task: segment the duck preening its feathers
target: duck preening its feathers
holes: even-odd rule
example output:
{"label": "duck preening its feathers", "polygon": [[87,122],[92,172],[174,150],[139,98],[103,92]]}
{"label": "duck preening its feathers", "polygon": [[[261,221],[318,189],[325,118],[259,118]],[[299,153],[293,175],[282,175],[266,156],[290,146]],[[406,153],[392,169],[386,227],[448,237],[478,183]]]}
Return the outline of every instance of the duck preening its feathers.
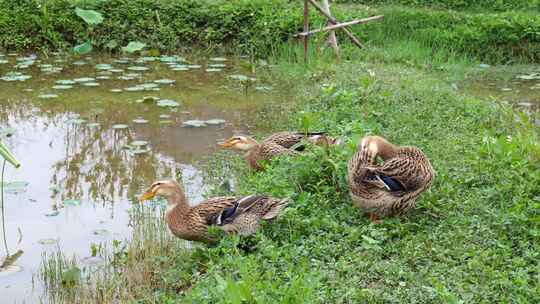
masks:
{"label": "duck preening its feathers", "polygon": [[[369,136],[362,139],[357,152],[349,162],[348,167],[349,184],[351,196],[354,204],[372,214],[372,218],[400,214],[415,206],[417,200],[421,193],[428,189],[432,183],[435,173],[427,157],[419,148],[410,146],[395,146],[380,136]],[[379,166],[375,160],[379,157],[384,161]]]}

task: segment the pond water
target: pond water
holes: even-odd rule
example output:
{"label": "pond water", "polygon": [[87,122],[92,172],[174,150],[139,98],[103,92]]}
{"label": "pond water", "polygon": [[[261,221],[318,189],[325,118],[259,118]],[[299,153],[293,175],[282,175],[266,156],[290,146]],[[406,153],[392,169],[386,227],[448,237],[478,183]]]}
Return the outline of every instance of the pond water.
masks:
{"label": "pond water", "polygon": [[465,86],[466,92],[481,97],[492,97],[512,104],[518,108],[530,113],[538,111],[540,104],[540,66],[535,65],[523,66],[500,66],[492,67],[485,65],[481,65],[480,75],[475,75],[474,79],[469,79]]}
{"label": "pond water", "polygon": [[[11,254],[23,249],[23,254],[14,264],[22,270],[12,273],[0,272],[0,303],[39,302],[41,295],[37,277],[43,252],[56,252],[59,248],[66,256],[89,257],[91,245],[129,238],[131,231],[129,224],[129,211],[138,194],[154,180],[181,175],[189,198],[193,201],[201,201],[205,188],[202,174],[196,163],[216,151],[216,142],[235,133],[254,131],[254,122],[263,105],[282,99],[269,85],[252,79],[242,58],[186,59],[177,56],[155,58],[147,57],[116,58],[105,56],[71,58],[59,55],[46,58],[3,53],[0,57],[0,131],[2,141],[10,147],[22,165],[18,170],[6,165],[5,201],[7,244]],[[6,254],[2,243],[0,257]]]}

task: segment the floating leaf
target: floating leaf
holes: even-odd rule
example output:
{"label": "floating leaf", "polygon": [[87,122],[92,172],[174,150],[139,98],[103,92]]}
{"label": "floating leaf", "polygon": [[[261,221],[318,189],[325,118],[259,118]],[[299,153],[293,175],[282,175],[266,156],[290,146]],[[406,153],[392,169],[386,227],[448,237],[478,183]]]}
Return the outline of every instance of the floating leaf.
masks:
{"label": "floating leaf", "polygon": [[63,201],[63,204],[66,206],[77,206],[81,204],[81,201],[80,200],[72,199],[67,199]]}
{"label": "floating leaf", "polygon": [[208,67],[211,68],[224,68],[227,66],[224,64],[208,64]]}
{"label": "floating leaf", "polygon": [[227,61],[227,58],[223,57],[214,57],[209,59],[211,60],[209,61],[213,61],[222,62]]}
{"label": "floating leaf", "polygon": [[128,70],[137,71],[145,71],[149,70],[149,67],[143,66],[131,66],[127,68]]}
{"label": "floating leaf", "polygon": [[91,128],[95,127],[99,127],[101,125],[98,123],[93,122],[95,123],[90,123],[86,124],[87,127],[91,127]]}
{"label": "floating leaf", "polygon": [[110,235],[112,233],[106,229],[97,229],[93,231],[94,236],[95,235],[102,236]]}
{"label": "floating leaf", "polygon": [[180,105],[180,103],[176,101],[167,99],[161,99],[157,101],[156,105],[162,107],[179,107]]}
{"label": "floating leaf", "polygon": [[75,10],[76,14],[84,20],[87,24],[94,25],[100,24],[103,20],[103,18],[102,14],[96,11],[92,10],[87,10],[76,7]]}
{"label": "floating leaf", "polygon": [[145,124],[149,122],[148,120],[140,118],[139,118],[132,120],[134,123],[139,124]]}
{"label": "floating leaf", "polygon": [[37,97],[44,99],[49,99],[56,98],[59,96],[55,94],[42,94]]}
{"label": "floating leaf", "polygon": [[101,63],[103,64],[96,64],[95,67],[97,70],[101,71],[113,69],[113,66],[110,64],[105,64]]}
{"label": "floating leaf", "polygon": [[75,81],[68,79],[64,79],[60,80],[57,80],[55,83],[59,85],[72,85],[76,83]]}
{"label": "floating leaf", "polygon": [[167,119],[171,118],[171,115],[166,114],[163,114],[159,115],[159,118],[163,119]]}
{"label": "floating leaf", "polygon": [[89,77],[84,77],[80,78],[76,78],[72,80],[76,82],[78,83],[91,82],[95,81],[95,78]]}
{"label": "floating leaf", "polygon": [[96,82],[86,82],[81,84],[84,86],[89,87],[95,87],[100,86],[100,84]]}
{"label": "floating leaf", "polygon": [[22,271],[22,267],[15,265],[10,265],[0,269],[0,277],[6,276],[12,274]]}
{"label": "floating leaf", "polygon": [[116,93],[120,93],[124,91],[121,89],[110,89],[110,92]]}
{"label": "floating leaf", "polygon": [[56,85],[52,87],[53,89],[64,90],[72,89],[74,87],[71,85]]}
{"label": "floating leaf", "polygon": [[86,122],[86,120],[85,119],[77,118],[73,118],[66,121],[66,123],[71,124],[82,124]]}
{"label": "floating leaf", "polygon": [[223,119],[209,119],[211,120],[206,120],[205,123],[209,125],[215,125],[224,124],[226,121]]}
{"label": "floating leaf", "polygon": [[111,126],[113,127],[111,128],[116,129],[127,129],[129,126],[125,124],[115,124]]}
{"label": "floating leaf", "polygon": [[10,137],[15,133],[15,129],[7,127],[6,128],[2,128],[0,131],[0,136]]}
{"label": "floating leaf", "polygon": [[155,80],[154,83],[159,84],[171,84],[176,82],[176,80],[170,79],[158,79],[160,80]]}
{"label": "floating leaf", "polygon": [[44,238],[46,239],[42,239],[38,240],[38,243],[42,245],[53,245],[58,243],[58,241],[57,239],[49,238]]}
{"label": "floating leaf", "polygon": [[4,191],[5,193],[16,194],[23,193],[27,191],[27,187],[30,183],[23,181],[14,181],[12,182],[5,182],[3,183]]}
{"label": "floating leaf", "polygon": [[189,120],[184,122],[181,124],[185,127],[195,127],[193,128],[205,127],[207,126],[205,122],[200,120]]}
{"label": "floating leaf", "polygon": [[59,211],[57,210],[55,210],[50,213],[46,213],[45,216],[50,217],[54,217],[59,215]]}
{"label": "floating leaf", "polygon": [[129,144],[132,146],[138,147],[145,146],[149,143],[147,141],[141,140],[137,140],[132,142]]}
{"label": "floating leaf", "polygon": [[136,150],[132,150],[131,153],[138,155],[139,154],[144,154],[150,152],[150,150],[148,149],[134,149]]}
{"label": "floating leaf", "polygon": [[88,64],[87,62],[83,61],[75,61],[71,64],[78,66],[80,66]]}
{"label": "floating leaf", "polygon": [[146,45],[147,44],[137,41],[131,41],[133,42],[129,42],[127,46],[123,47],[122,46],[122,51],[129,53],[131,53],[142,50]]}
{"label": "floating leaf", "polygon": [[76,46],[73,49],[74,52],[78,54],[86,54],[92,51],[92,45],[90,41],[88,41],[84,43]]}
{"label": "floating leaf", "polygon": [[214,68],[209,68],[205,70],[207,71],[205,72],[218,72],[222,71],[222,69]]}

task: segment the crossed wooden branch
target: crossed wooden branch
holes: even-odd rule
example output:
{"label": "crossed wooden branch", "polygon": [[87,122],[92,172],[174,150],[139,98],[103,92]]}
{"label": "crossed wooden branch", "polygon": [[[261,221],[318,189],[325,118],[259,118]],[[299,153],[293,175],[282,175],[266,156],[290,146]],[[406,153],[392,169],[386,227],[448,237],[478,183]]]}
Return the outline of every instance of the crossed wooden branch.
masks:
{"label": "crossed wooden branch", "polygon": [[[364,47],[362,44],[349,29],[346,28],[347,26],[365,23],[376,20],[382,19],[385,16],[381,15],[361,19],[357,19],[350,21],[341,23],[331,15],[329,8],[328,2],[327,0],[323,0],[324,8],[319,5],[315,0],[304,0],[304,31],[295,35],[295,37],[303,37],[304,41],[304,56],[305,62],[307,62],[308,56],[308,40],[310,35],[323,31],[328,31],[332,32],[337,29],[342,30],[349,38],[352,42],[360,48]],[[318,10],[321,14],[327,18],[329,26],[319,29],[309,31],[309,6],[310,4]],[[335,37],[332,42],[336,51],[336,54],[339,58],[339,53]]]}

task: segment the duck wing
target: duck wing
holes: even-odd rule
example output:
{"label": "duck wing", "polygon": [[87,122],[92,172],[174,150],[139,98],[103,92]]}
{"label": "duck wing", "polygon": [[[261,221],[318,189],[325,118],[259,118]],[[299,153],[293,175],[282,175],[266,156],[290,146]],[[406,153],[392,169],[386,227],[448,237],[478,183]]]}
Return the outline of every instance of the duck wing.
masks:
{"label": "duck wing", "polygon": [[367,182],[393,193],[399,195],[417,190],[421,185],[423,178],[423,174],[414,160],[409,158],[395,158],[388,160],[381,166],[370,166],[366,168],[369,172],[366,177]]}

